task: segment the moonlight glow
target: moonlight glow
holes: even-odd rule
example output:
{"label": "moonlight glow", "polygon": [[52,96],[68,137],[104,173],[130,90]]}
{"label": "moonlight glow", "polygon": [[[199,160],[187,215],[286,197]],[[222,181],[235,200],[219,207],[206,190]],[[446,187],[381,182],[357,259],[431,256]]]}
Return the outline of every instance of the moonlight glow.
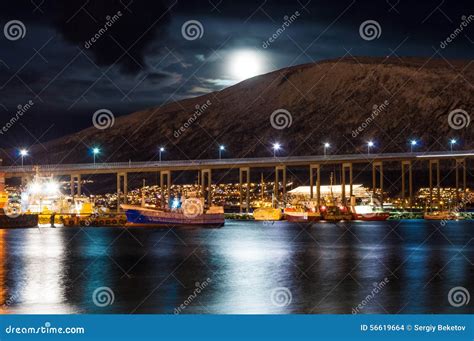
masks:
{"label": "moonlight glow", "polygon": [[263,71],[262,59],[260,55],[255,52],[251,51],[239,51],[234,53],[231,57],[230,64],[229,64],[231,75],[237,80],[242,80],[253,77],[262,73]]}

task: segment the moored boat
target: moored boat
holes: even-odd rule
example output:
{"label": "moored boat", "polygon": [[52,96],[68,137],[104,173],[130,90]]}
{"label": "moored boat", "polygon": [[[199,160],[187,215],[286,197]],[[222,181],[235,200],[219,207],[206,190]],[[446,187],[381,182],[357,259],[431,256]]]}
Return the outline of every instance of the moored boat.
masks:
{"label": "moored boat", "polygon": [[292,222],[313,222],[318,221],[321,219],[321,215],[319,212],[315,211],[299,209],[286,208],[284,211],[284,216],[287,221]]}
{"label": "moored boat", "polygon": [[387,220],[390,216],[391,215],[387,212],[382,211],[381,209],[377,209],[374,205],[358,205],[352,207],[353,211],[353,217],[355,220],[370,221],[383,221]]}
{"label": "moored boat", "polygon": [[424,215],[424,219],[429,220],[460,220],[464,219],[463,217],[458,214],[454,212],[448,211],[433,211],[431,212],[425,212]]}
{"label": "moored boat", "polygon": [[200,212],[187,213],[182,209],[174,209],[176,210],[150,208],[132,205],[124,205],[120,205],[125,212],[127,218],[127,222],[126,226],[157,227],[186,226],[209,226],[218,227],[224,225],[225,221],[222,207],[211,207],[209,210]]}
{"label": "moored boat", "polygon": [[283,215],[281,209],[277,208],[267,207],[260,207],[262,208],[255,209],[253,213],[253,215],[255,220],[264,221],[277,221],[282,219]]}

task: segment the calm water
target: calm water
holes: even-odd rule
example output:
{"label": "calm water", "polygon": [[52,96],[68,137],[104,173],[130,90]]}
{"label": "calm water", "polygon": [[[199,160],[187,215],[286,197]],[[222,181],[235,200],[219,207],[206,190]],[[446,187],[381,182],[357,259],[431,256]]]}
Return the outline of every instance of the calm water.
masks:
{"label": "calm water", "polygon": [[[353,308],[362,303],[361,313],[474,313],[473,297],[468,305],[456,308],[448,303],[448,291],[455,286],[465,287],[474,296],[474,222],[449,222],[445,227],[425,221],[330,223],[322,223],[306,226],[284,222],[273,223],[230,221],[221,229],[63,228],[0,230],[0,303],[4,312],[11,313],[148,313],[171,314],[181,305],[181,313],[351,313]],[[96,303],[111,303],[113,293],[113,303],[102,307],[93,302],[94,291],[102,286],[110,288]],[[372,297],[366,303],[361,302],[372,293]],[[378,285],[385,280],[385,286]]]}

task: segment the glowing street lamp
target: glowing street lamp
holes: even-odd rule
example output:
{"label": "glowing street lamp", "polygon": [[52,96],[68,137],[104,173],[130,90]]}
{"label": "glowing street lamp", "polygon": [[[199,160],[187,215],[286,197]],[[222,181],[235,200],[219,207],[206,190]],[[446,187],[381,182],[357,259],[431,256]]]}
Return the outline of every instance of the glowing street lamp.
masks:
{"label": "glowing street lamp", "polygon": [[278,143],[274,143],[273,146],[273,156],[276,157],[276,151],[278,151],[281,147],[282,146]]}
{"label": "glowing street lamp", "polygon": [[457,143],[457,140],[453,138],[453,139],[450,140],[450,149],[452,153],[453,150],[453,145]]}
{"label": "glowing street lamp", "polygon": [[165,150],[164,147],[160,147],[159,150],[159,160],[161,163],[162,159],[162,154]]}
{"label": "glowing street lamp", "polygon": [[417,141],[415,140],[411,140],[410,145],[410,152],[413,153],[413,148],[417,145]]}
{"label": "glowing street lamp", "polygon": [[373,141],[369,141],[367,144],[368,154],[370,154],[370,148],[374,146],[374,142]]}
{"label": "glowing street lamp", "polygon": [[93,157],[94,166],[96,163],[96,154],[97,156],[100,152],[100,149],[96,147],[92,149]]}
{"label": "glowing street lamp", "polygon": [[326,142],[325,144],[324,142],[324,156],[328,155],[327,154],[327,150],[330,146],[330,144]]}
{"label": "glowing street lamp", "polygon": [[219,158],[220,160],[222,156],[222,152],[225,150],[225,146],[221,145],[219,147]]}
{"label": "glowing street lamp", "polygon": [[19,152],[19,153],[21,157],[21,164],[23,167],[24,161],[24,157],[28,155],[28,151],[25,149],[21,149]]}

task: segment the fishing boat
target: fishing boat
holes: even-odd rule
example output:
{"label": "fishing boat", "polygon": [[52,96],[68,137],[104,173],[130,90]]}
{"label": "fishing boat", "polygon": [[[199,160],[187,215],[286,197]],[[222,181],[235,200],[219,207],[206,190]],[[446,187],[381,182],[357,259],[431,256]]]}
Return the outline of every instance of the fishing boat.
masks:
{"label": "fishing boat", "polygon": [[142,193],[142,206],[122,204],[121,207],[125,212],[127,220],[126,227],[152,227],[191,226],[216,227],[224,226],[225,221],[223,206],[211,206],[207,209],[204,209],[204,199],[195,197],[186,198],[182,204],[178,199],[171,200],[170,207],[162,208],[146,207],[143,192]]}
{"label": "fishing boat", "polygon": [[318,209],[316,202],[311,201],[300,200],[296,200],[292,207],[288,207],[284,209],[284,216],[287,221],[304,223],[317,221],[321,219],[321,214]]}
{"label": "fishing boat", "polygon": [[332,188],[333,184],[333,173],[331,173],[330,178],[330,192],[328,196],[323,201],[327,204],[320,206],[320,210],[323,220],[328,221],[352,220],[353,218],[352,214],[349,209],[345,206],[341,204],[338,205],[334,197]]}
{"label": "fishing boat", "polygon": [[261,176],[261,206],[253,210],[253,214],[254,220],[261,221],[277,221],[283,219],[283,214],[280,208],[276,207],[274,195],[273,194],[271,202],[265,201],[264,195],[265,193],[265,185],[263,177],[263,173]]}
{"label": "fishing boat", "polygon": [[282,219],[283,215],[281,209],[277,208],[269,207],[260,207],[262,208],[255,209],[253,213],[254,218],[255,220],[264,221],[277,221]]}
{"label": "fishing boat", "polygon": [[371,196],[369,204],[358,205],[352,206],[352,212],[354,220],[371,221],[385,221],[390,217],[390,213],[384,211],[376,206]]}
{"label": "fishing boat", "polygon": [[457,213],[449,211],[433,211],[431,212],[425,212],[424,215],[424,219],[429,220],[460,220],[465,219]]}

